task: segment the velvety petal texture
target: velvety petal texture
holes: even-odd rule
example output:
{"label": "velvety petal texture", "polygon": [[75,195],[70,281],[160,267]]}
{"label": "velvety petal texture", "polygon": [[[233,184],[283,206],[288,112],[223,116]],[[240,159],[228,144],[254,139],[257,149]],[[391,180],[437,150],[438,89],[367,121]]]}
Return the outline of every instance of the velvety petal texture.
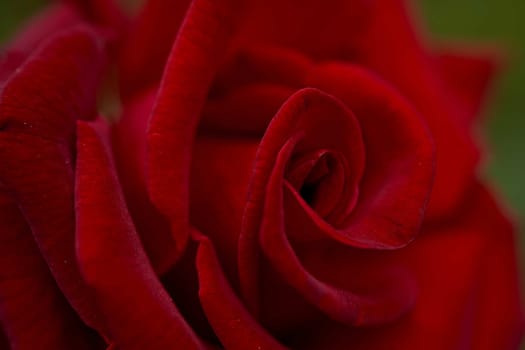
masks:
{"label": "velvety petal texture", "polygon": [[97,337],[80,320],[68,303],[57,286],[35,242],[31,231],[15,202],[3,190],[0,199],[0,306],[1,312],[0,320],[8,338],[9,343],[12,349],[34,349],[37,343],[39,349],[97,349]]}
{"label": "velvety petal texture", "polygon": [[[497,240],[497,247],[505,246],[513,236],[512,228],[495,203],[492,197],[483,186],[477,185],[469,194],[462,217],[450,222],[443,222],[438,226],[425,227],[420,237],[405,249],[382,255],[367,256],[361,252],[338,251],[335,247],[317,245],[308,248],[303,259],[320,270],[323,266],[337,264],[345,275],[363,264],[372,263],[384,266],[400,263],[413,272],[418,282],[418,299],[412,312],[394,324],[374,329],[350,329],[327,322],[316,324],[315,332],[305,332],[303,338],[298,338],[293,347],[303,349],[347,349],[349,344],[358,349],[517,349],[522,332],[523,320],[520,298],[515,278],[507,279],[509,275],[515,276],[515,253],[513,247],[507,246],[507,256],[496,263],[492,258],[500,249],[493,246]],[[494,281],[491,291],[487,290],[486,279]],[[494,275],[492,268],[506,266]],[[489,322],[492,326],[490,331],[485,327]],[[479,221],[479,215],[487,220]],[[500,305],[493,308],[494,302]]]}
{"label": "velvety petal texture", "polygon": [[79,272],[74,250],[75,218],[73,195],[74,183],[74,155],[76,120],[91,118],[95,110],[96,89],[104,62],[103,42],[91,29],[80,27],[52,37],[37,50],[7,81],[0,92],[0,180],[19,206],[58,285],[83,320],[101,331],[101,327],[96,318],[96,308],[91,299]]}
{"label": "velvety petal texture", "polygon": [[59,31],[75,25],[81,24],[82,20],[80,14],[76,11],[74,7],[61,3],[57,3],[48,7],[29,20],[31,24],[21,30],[7,46],[7,50],[23,53],[27,55],[31,53],[42,41]]}
{"label": "velvety petal texture", "polygon": [[253,318],[235,295],[222,271],[211,242],[197,232],[196,239],[199,243],[196,262],[199,276],[199,296],[206,314],[214,330],[225,348],[234,350],[249,349],[259,349],[284,350],[285,348],[269,335]]}
{"label": "velvety petal texture", "polygon": [[515,242],[515,229],[492,191],[476,173],[481,156],[474,133],[498,67],[498,53],[445,46],[436,49],[412,18],[413,10],[404,0],[180,0],[144,0],[135,10],[123,10],[117,0],[66,0],[54,2],[34,18],[4,47],[0,56],[0,349],[111,350],[173,349],[240,350],[446,349],[517,350],[525,326]]}
{"label": "velvety petal texture", "polygon": [[160,81],[164,68],[177,33],[184,18],[190,2],[189,0],[178,1],[164,0],[151,0],[146,2],[131,24],[131,28],[121,53],[120,71],[121,91],[124,98],[128,98],[142,89],[156,86]]}
{"label": "velvety petal texture", "polygon": [[51,36],[62,30],[83,24],[82,16],[71,6],[62,3],[50,5],[27,22],[31,25],[22,28],[16,36],[7,43],[4,47],[0,48],[0,81],[5,81],[17,69],[40,44]]}
{"label": "velvety petal texture", "polygon": [[158,211],[149,198],[146,188],[146,130],[148,126],[149,117],[156,97],[156,91],[149,91],[144,94],[136,97],[133,101],[125,106],[118,124],[112,126],[112,140],[113,152],[116,157],[116,164],[123,189],[128,205],[129,210],[149,258],[156,271],[161,275],[172,267],[177,257],[175,242],[171,233],[168,220]]}
{"label": "velvety petal texture", "polygon": [[116,31],[121,32],[126,29],[128,19],[116,0],[62,0],[62,2],[74,7],[89,21],[97,25],[106,27]]}
{"label": "velvety petal texture", "polygon": [[436,55],[437,64],[445,85],[456,97],[458,104],[462,104],[464,109],[463,118],[463,122],[467,128],[475,125],[476,120],[483,112],[482,110],[492,83],[501,68],[503,60],[502,53],[495,50],[476,48],[464,49],[451,47],[451,48],[444,47]]}
{"label": "velvety petal texture", "polygon": [[202,345],[181,317],[175,306],[157,278],[142,247],[127,210],[110,156],[94,127],[84,122],[78,122],[78,131],[75,201],[77,211],[76,242],[78,258],[83,277],[94,292],[96,303],[100,309],[109,332],[109,341],[118,348],[127,349],[165,349],[170,348],[203,349]]}
{"label": "velvety petal texture", "polygon": [[186,18],[172,49],[164,76],[160,85],[160,91],[152,113],[147,136],[148,151],[147,156],[148,190],[153,203],[169,219],[176,246],[176,253],[181,254],[185,248],[189,235],[188,211],[189,171],[191,156],[192,141],[198,122],[201,109],[206,97],[207,90],[212,81],[218,61],[228,42],[232,23],[231,14],[234,9],[232,0],[225,1],[221,4],[208,0],[196,0],[190,7]]}

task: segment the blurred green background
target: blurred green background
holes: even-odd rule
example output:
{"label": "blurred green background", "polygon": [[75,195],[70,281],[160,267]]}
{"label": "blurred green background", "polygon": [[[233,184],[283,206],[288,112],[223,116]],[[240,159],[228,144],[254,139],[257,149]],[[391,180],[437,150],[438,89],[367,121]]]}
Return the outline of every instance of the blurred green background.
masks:
{"label": "blurred green background", "polygon": [[[508,55],[507,68],[494,90],[495,94],[484,119],[483,132],[490,147],[489,157],[482,171],[484,176],[493,182],[510,205],[521,222],[522,233],[521,237],[522,259],[525,272],[525,207],[525,36],[525,0],[419,0],[415,0],[431,34],[438,42],[483,43],[495,44],[504,49]],[[0,0],[0,43],[6,40],[28,14],[33,13],[47,1],[41,0]]]}
{"label": "blurred green background", "polygon": [[[488,43],[504,49],[507,56],[506,69],[495,87],[491,102],[485,116],[483,127],[485,137],[488,141],[490,149],[488,160],[482,173],[495,184],[514,209],[521,222],[523,229],[525,222],[525,57],[525,1],[519,0],[421,0],[421,11],[434,38],[441,42],[465,42],[482,44]],[[524,240],[521,247],[525,248]]]}

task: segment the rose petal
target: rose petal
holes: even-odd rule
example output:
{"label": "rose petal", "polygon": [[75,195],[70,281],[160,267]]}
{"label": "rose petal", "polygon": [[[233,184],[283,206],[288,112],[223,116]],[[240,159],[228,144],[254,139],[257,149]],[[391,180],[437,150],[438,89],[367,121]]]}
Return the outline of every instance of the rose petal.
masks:
{"label": "rose petal", "polygon": [[41,256],[30,230],[15,203],[4,193],[0,193],[0,320],[7,333],[12,349],[95,349],[101,346],[97,343],[100,339],[85,326],[74,312],[56,285],[47,265]]}
{"label": "rose petal", "polygon": [[65,3],[73,6],[91,22],[121,31],[125,29],[128,23],[128,19],[126,15],[115,0],[61,0]]}
{"label": "rose petal", "polygon": [[81,16],[76,12],[74,8],[66,4],[52,4],[27,21],[23,28],[16,35],[12,41],[7,44],[7,51],[12,51],[22,53],[29,55],[44,40],[57,33],[73,26],[78,25],[83,23]]}
{"label": "rose petal", "polygon": [[290,1],[285,2],[274,0],[251,0],[243,10],[238,38],[239,46],[252,46],[256,44],[270,44],[267,46],[274,46],[290,48],[305,53],[309,56],[318,59],[334,57],[339,57],[348,51],[349,46],[358,39],[367,25],[371,14],[381,6],[377,2],[362,0],[347,1],[343,0],[331,0],[328,7],[325,2],[314,0],[305,0],[300,2]]}
{"label": "rose petal", "polygon": [[110,339],[122,349],[168,349],[172,348],[191,349],[203,349],[202,345],[180,315],[172,301],[153,271],[129,217],[109,153],[94,128],[87,123],[79,122],[78,127],[76,186],[77,232],[77,254],[82,273],[87,282],[94,291],[97,303],[104,316],[104,321],[108,328]]}
{"label": "rose petal", "polygon": [[224,66],[219,70],[203,113],[200,128],[212,133],[229,134],[248,136],[262,136],[271,120],[282,104],[298,89],[305,86],[305,78],[313,63],[300,53],[286,49],[262,46],[242,48],[230,54]]}
{"label": "rose petal", "polygon": [[202,118],[199,128],[205,132],[234,136],[262,136],[271,119],[282,105],[296,90],[290,87],[277,84],[268,84],[263,83],[243,86],[233,91],[222,97],[208,101],[203,111]]}
{"label": "rose petal", "polygon": [[229,1],[219,2],[208,0],[197,0],[191,5],[183,25],[176,40],[167,63],[158,98],[150,121],[147,142],[148,151],[147,160],[148,188],[151,200],[170,222],[176,245],[176,252],[179,256],[185,248],[189,235],[188,213],[189,191],[189,176],[192,145],[200,114],[219,61],[227,47],[232,21],[231,13],[235,7]]}
{"label": "rose petal", "polygon": [[0,88],[5,82],[13,73],[24,61],[26,59],[26,55],[23,52],[5,51],[0,54]]}
{"label": "rose petal", "polygon": [[12,75],[1,91],[0,108],[0,180],[14,197],[29,225],[42,253],[63,293],[85,322],[101,331],[101,326],[96,319],[96,311],[80,275],[74,255],[74,235],[73,170],[72,165],[76,118],[90,118],[95,108],[96,90],[104,60],[103,48],[99,38],[88,28],[79,27],[55,36],[33,54],[16,73]]}
{"label": "rose petal", "polygon": [[125,98],[160,81],[170,51],[189,4],[189,0],[178,1],[166,0],[147,0],[132,24],[131,29],[122,50],[120,60],[120,80],[121,92]]}
{"label": "rose petal", "polygon": [[251,46],[239,48],[231,53],[226,62],[221,68],[216,77],[211,93],[213,97],[220,96],[233,90],[238,89],[243,89],[247,86],[256,84],[275,85],[287,86],[295,89],[302,88],[304,84],[304,78],[313,63],[311,60],[299,52],[283,48],[262,45],[260,46]]}
{"label": "rose petal", "polygon": [[473,347],[477,349],[514,349],[518,348],[525,330],[525,313],[521,292],[522,288],[517,277],[520,276],[518,257],[516,250],[517,232],[487,188],[479,187],[480,196],[479,201],[483,203],[483,210],[488,215],[478,214],[477,219],[483,222],[483,229],[487,232],[481,268],[479,288],[478,309],[475,319],[477,320],[474,332],[476,335]]}
{"label": "rose petal", "polygon": [[280,344],[257,323],[244,307],[231,288],[222,271],[210,241],[202,235],[197,235],[199,246],[197,256],[197,267],[199,275],[199,296],[208,319],[224,347],[230,350],[266,349],[271,350],[282,350],[286,348]]}
{"label": "rose petal", "polygon": [[456,49],[444,49],[436,54],[436,58],[439,71],[447,89],[452,92],[465,109],[464,118],[462,121],[466,127],[471,127],[475,120],[480,114],[491,85],[495,79],[501,65],[501,58],[495,53],[488,53],[467,52]]}
{"label": "rose petal", "polygon": [[[237,248],[244,208],[248,194],[250,178],[258,144],[257,140],[246,138],[233,138],[205,135],[196,137],[192,158],[190,197],[190,204],[191,224],[205,234],[213,243],[218,252],[226,274],[234,287],[238,288]],[[221,185],[217,186],[218,181]]]}
{"label": "rose petal", "polygon": [[138,96],[127,104],[120,119],[112,129],[112,144],[117,168],[130,213],[145,249],[152,264],[157,274],[163,274],[174,264],[176,257],[175,244],[167,221],[152,204],[147,194],[145,169],[146,163],[146,135],[147,125],[153,104],[156,97],[156,91],[151,91],[143,95]]}
{"label": "rose petal", "polygon": [[82,23],[83,22],[79,14],[70,6],[62,4],[56,4],[48,7],[29,20],[10,42],[0,51],[0,84],[10,76],[44,40],[58,32]]}

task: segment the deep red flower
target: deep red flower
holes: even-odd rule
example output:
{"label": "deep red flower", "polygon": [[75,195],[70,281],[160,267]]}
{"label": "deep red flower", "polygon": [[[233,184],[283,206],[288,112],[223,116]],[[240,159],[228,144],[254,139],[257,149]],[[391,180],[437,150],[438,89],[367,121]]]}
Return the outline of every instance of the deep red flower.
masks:
{"label": "deep red flower", "polygon": [[[138,14],[128,16],[113,1],[79,0],[57,3],[35,18],[5,49],[0,65],[0,348],[25,349],[455,349],[517,349],[522,336],[523,318],[512,224],[476,172],[480,154],[471,130],[497,64],[491,58],[468,56],[459,52],[432,52],[426,45],[401,0],[304,1],[242,0],[147,1]],[[99,95],[122,107],[118,115],[108,115],[95,101]]]}

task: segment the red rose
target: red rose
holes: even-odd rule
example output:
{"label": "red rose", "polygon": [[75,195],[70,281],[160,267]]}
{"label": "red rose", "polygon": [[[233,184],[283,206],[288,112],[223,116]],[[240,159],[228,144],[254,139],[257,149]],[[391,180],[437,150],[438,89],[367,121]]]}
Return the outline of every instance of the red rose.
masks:
{"label": "red rose", "polygon": [[[0,321],[9,349],[516,349],[521,339],[523,320],[512,224],[476,173],[478,151],[470,131],[495,65],[489,59],[453,53],[432,53],[420,40],[401,1],[278,1],[148,0],[137,16],[128,17],[110,1],[77,1],[53,6],[33,21],[6,49],[0,65],[0,259]],[[115,69],[119,72],[118,94],[122,109],[116,122],[108,123],[95,103],[97,95],[116,96],[111,80]]]}

